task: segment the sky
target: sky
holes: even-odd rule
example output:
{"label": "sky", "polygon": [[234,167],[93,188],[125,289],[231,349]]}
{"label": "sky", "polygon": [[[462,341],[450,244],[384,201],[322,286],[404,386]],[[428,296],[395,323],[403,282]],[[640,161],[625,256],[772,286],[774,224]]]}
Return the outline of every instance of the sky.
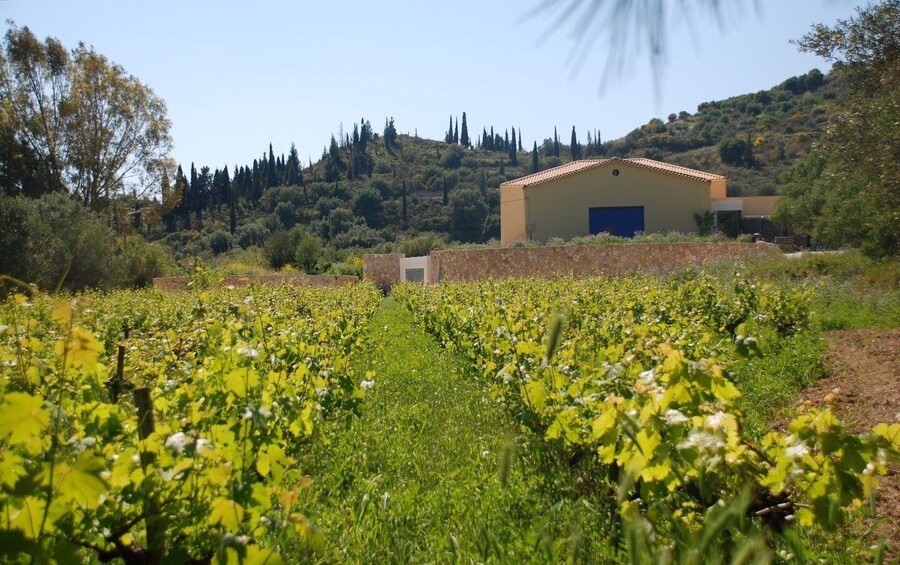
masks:
{"label": "sky", "polygon": [[626,56],[621,70],[604,75],[611,33],[632,28],[605,20],[587,30],[594,42],[579,63],[573,56],[575,44],[573,23],[558,24],[553,11],[533,12],[542,0],[457,0],[453,2],[410,0],[319,2],[280,0],[246,2],[195,0],[141,2],[97,0],[0,0],[0,17],[30,28],[40,39],[52,35],[71,48],[83,41],[142,81],[167,103],[176,162],[218,168],[251,163],[272,145],[276,154],[286,154],[294,142],[304,162],[318,160],[332,135],[365,117],[379,134],[388,116],[394,117],[397,131],[442,140],[450,118],[466,112],[470,135],[480,134],[483,127],[520,129],[526,149],[552,135],[555,126],[563,143],[568,143],[574,125],[582,144],[588,131],[599,131],[603,140],[618,138],[655,117],[665,119],[671,112],[695,112],[699,103],[771,88],[787,78],[818,68],[827,73],[828,63],[789,44],[817,23],[831,24],[854,13],[855,0],[719,0],[724,7],[716,17],[701,8],[679,9],[677,5],[697,6],[698,2],[668,2],[665,60],[656,73],[651,69],[646,42],[634,39],[624,44]]}

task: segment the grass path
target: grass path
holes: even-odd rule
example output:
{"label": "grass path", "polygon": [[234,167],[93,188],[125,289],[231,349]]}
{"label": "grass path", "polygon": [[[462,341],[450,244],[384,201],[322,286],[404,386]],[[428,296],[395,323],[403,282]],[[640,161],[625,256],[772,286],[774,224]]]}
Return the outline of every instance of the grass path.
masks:
{"label": "grass path", "polygon": [[315,559],[327,562],[543,562],[569,559],[595,561],[609,536],[600,529],[609,522],[607,505],[588,502],[576,489],[576,476],[565,464],[534,460],[526,443],[516,435],[516,427],[502,407],[489,400],[489,392],[474,378],[465,359],[442,349],[416,326],[410,313],[388,298],[369,327],[380,346],[358,362],[360,370],[375,369],[377,376],[359,417],[329,433],[332,443],[319,442],[301,468],[313,478],[310,500],[303,502],[306,514],[324,533],[327,549]]}

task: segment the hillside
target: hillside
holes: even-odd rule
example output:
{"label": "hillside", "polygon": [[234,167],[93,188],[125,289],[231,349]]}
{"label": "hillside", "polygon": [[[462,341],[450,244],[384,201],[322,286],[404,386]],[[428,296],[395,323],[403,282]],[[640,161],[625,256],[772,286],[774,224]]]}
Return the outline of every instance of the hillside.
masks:
{"label": "hillside", "polygon": [[[379,135],[367,121],[362,120],[348,133],[333,139],[319,161],[300,168],[294,149],[287,158],[270,153],[228,176],[227,170],[211,172],[208,167],[192,170],[190,179],[179,170],[168,208],[162,219],[165,230],[149,234],[155,239],[163,239],[179,258],[264,245],[273,233],[300,225],[321,239],[334,256],[344,255],[341,250],[388,250],[418,234],[426,248],[442,238],[462,242],[483,242],[499,236],[499,183],[533,172],[533,151],[510,151],[516,136],[490,127],[473,136],[472,148],[453,142],[430,140],[397,132],[391,119]],[[621,138],[600,143],[597,132],[577,144],[581,159],[610,156],[647,157],[727,175],[729,196],[776,194],[783,174],[808,152],[823,127],[826,115],[826,102],[839,96],[841,89],[832,77],[814,70],[764,91],[701,104],[695,113],[670,114],[666,121],[655,118]],[[537,148],[538,169],[546,169],[572,160],[571,144],[560,143],[549,136]],[[233,200],[233,219],[228,207]],[[467,134],[464,114],[463,133]]]}

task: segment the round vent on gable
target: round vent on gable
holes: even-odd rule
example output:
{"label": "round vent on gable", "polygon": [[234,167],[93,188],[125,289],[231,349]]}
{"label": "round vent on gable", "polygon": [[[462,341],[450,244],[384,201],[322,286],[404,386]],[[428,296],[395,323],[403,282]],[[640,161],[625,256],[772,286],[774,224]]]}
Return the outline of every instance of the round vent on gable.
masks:
{"label": "round vent on gable", "polygon": [[618,170],[620,169],[613,169],[612,174],[614,176],[618,176],[620,171]]}

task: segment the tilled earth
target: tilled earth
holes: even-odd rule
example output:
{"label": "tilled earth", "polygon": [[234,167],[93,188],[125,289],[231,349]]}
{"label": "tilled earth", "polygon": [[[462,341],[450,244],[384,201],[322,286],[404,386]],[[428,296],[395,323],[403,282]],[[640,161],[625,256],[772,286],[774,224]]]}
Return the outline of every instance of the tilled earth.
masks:
{"label": "tilled earth", "polygon": [[[803,392],[796,403],[814,406],[829,405],[850,432],[857,433],[868,431],[877,423],[900,423],[900,329],[884,330],[863,329],[828,332],[826,337],[829,345],[825,360],[827,374]],[[883,520],[872,535],[873,540],[885,535],[889,543],[891,559],[900,555],[900,468],[894,464],[879,482],[877,497],[877,515],[875,520],[867,520],[866,530],[877,520]]]}

